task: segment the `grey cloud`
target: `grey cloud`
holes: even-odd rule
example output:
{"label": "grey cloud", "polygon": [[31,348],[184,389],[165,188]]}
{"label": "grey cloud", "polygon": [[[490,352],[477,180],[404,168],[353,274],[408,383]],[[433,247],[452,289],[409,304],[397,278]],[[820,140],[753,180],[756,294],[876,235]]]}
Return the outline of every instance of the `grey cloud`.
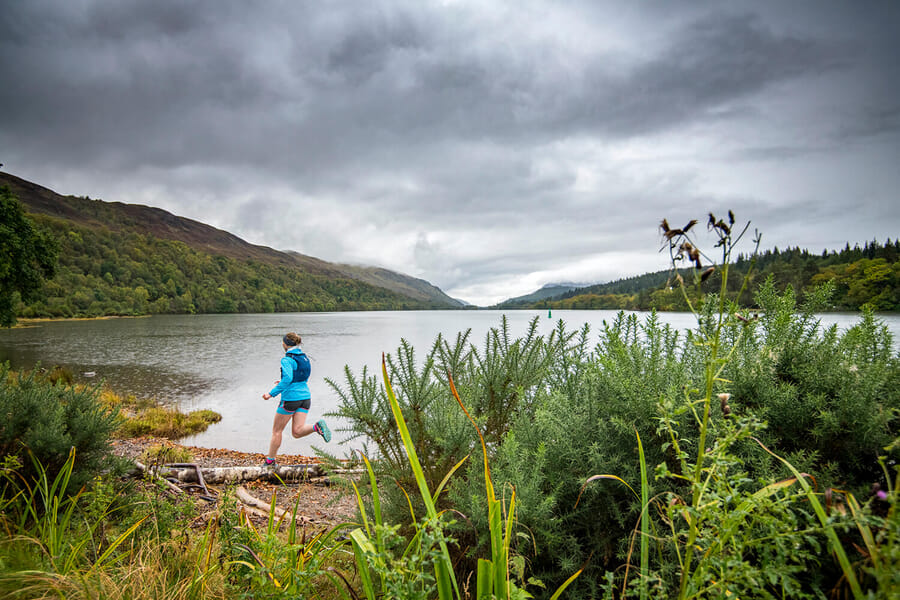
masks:
{"label": "grey cloud", "polygon": [[[577,74],[573,86],[553,75],[567,61],[555,48],[519,48],[514,52],[496,44],[476,52],[467,48],[466,39],[472,32],[441,23],[436,34],[411,10],[366,10],[358,17],[339,12],[330,19],[310,19],[304,14],[291,14],[279,31],[290,47],[273,46],[271,59],[274,64],[289,56],[294,79],[274,80],[245,61],[246,45],[213,28],[224,21],[235,36],[241,33],[235,10],[224,10],[217,20],[188,12],[182,5],[154,9],[139,3],[117,8],[97,5],[50,54],[58,59],[30,65],[33,76],[26,79],[26,95],[36,101],[15,103],[21,122],[38,121],[58,130],[67,144],[79,144],[88,155],[94,152],[125,168],[147,160],[159,166],[174,166],[187,160],[258,161],[276,169],[314,174],[326,164],[406,157],[427,152],[437,142],[475,137],[516,144],[594,132],[619,137],[648,133],[703,116],[711,108],[787,76],[834,65],[833,52],[812,42],[775,37],[752,18],[715,16],[688,26],[663,56],[618,74],[607,67],[613,57],[594,55],[587,64],[568,67]],[[109,62],[110,45],[117,42],[114,59],[106,71],[86,80],[77,70],[66,72],[73,62]],[[46,78],[61,80],[56,97],[44,99],[36,92]],[[267,35],[258,18],[246,24],[253,54],[253,35]],[[63,103],[69,111],[53,110]],[[110,157],[109,146],[119,147]]]}
{"label": "grey cloud", "polygon": [[598,77],[599,98],[587,116],[594,118],[600,127],[615,135],[645,134],[696,119],[709,116],[712,110],[727,103],[737,101],[774,83],[809,72],[840,67],[841,51],[832,44],[778,36],[765,29],[757,18],[717,15],[692,24],[679,33],[679,38],[660,57],[639,66],[618,78]]}
{"label": "grey cloud", "polygon": [[[834,2],[788,6],[778,2],[569,3],[275,2],[36,1],[7,3],[0,15],[0,98],[0,147],[5,168],[44,183],[77,182],[81,188],[57,191],[155,203],[195,219],[215,215],[216,223],[256,241],[285,248],[289,222],[316,222],[294,249],[329,260],[358,259],[371,249],[405,240],[404,256],[385,266],[402,270],[412,264],[426,280],[462,289],[596,259],[614,253],[656,252],[658,220],[723,206],[761,214],[774,238],[791,233],[779,220],[795,219],[794,232],[808,235],[802,221],[811,197],[830,207],[847,199],[807,180],[821,168],[842,181],[841,192],[860,196],[858,213],[842,219],[827,207],[817,213],[819,229],[836,226],[865,237],[888,226],[873,214],[900,182],[890,169],[860,168],[861,156],[886,165],[899,156],[897,137],[900,90],[896,4],[876,2],[869,12]],[[477,251],[460,252],[444,240],[480,235]],[[759,186],[776,177],[781,186]]]}

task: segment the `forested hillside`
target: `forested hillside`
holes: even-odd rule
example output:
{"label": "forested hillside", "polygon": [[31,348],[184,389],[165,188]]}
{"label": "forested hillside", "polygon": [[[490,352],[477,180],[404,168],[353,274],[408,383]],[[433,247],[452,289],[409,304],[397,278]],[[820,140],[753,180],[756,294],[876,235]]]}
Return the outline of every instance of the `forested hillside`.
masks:
{"label": "forested hillside", "polygon": [[[772,277],[777,290],[782,291],[790,285],[795,291],[803,293],[830,282],[834,287],[831,310],[857,310],[867,303],[877,311],[900,311],[900,239],[881,243],[875,240],[851,247],[849,243],[840,251],[827,251],[817,254],[798,248],[765,250],[757,256],[751,274],[749,289],[741,298],[742,305],[753,305],[753,291],[767,278]],[[536,302],[514,299],[503,303],[499,307],[580,309],[687,310],[682,292],[673,285],[673,272],[659,271],[603,284],[577,289],[555,297]],[[731,269],[729,289],[737,293],[742,278],[749,271],[752,260],[741,255]],[[719,290],[720,282],[715,274],[701,285],[704,292]],[[679,270],[690,291],[694,293],[692,284],[695,274],[692,269]]]}
{"label": "forested hillside", "polygon": [[212,313],[455,308],[462,305],[426,282],[380,269],[337,265],[299,254],[280,252],[266,247],[252,245],[224,231],[154,208],[58,195],[49,190],[7,174],[0,174],[0,184],[10,188],[34,222],[50,231],[61,247],[56,275],[46,283],[39,300],[17,304],[18,317],[85,317],[171,313]]}

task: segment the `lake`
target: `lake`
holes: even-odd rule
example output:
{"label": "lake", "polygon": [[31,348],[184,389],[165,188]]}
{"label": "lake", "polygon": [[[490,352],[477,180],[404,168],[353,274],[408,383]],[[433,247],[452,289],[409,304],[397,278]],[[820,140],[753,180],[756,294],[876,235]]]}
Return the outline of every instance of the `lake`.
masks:
{"label": "lake", "polygon": [[[312,364],[310,421],[336,408],[338,399],[323,378],[343,382],[345,364],[357,376],[365,365],[380,378],[381,353],[395,353],[402,337],[412,344],[420,357],[426,354],[439,332],[455,340],[456,333],[472,328],[471,342],[481,348],[486,332],[501,324],[501,316],[506,314],[513,336],[524,334],[530,320],[538,315],[541,333],[547,335],[562,318],[570,332],[588,322],[595,337],[604,322],[615,318],[617,311],[554,311],[551,319],[545,311],[421,311],[220,315],[166,315],[138,318],[43,322],[27,327],[0,330],[0,361],[9,361],[14,369],[29,369],[38,364],[48,367],[58,365],[70,368],[79,381],[105,380],[116,392],[178,403],[184,411],[209,408],[221,413],[223,420],[203,433],[181,441],[186,444],[251,452],[266,452],[276,402],[261,399],[279,375],[282,335],[289,330],[300,333]],[[311,455],[311,445],[322,447],[322,439],[314,435],[296,441],[286,433],[281,452]],[[837,324],[842,330],[858,322],[857,314],[831,313],[820,315],[823,325]],[[694,317],[688,313],[660,313],[661,320],[683,330],[694,326]],[[334,445],[348,436],[338,430],[342,424],[329,420],[335,435],[328,449],[341,456],[360,444]],[[900,315],[880,315],[894,335],[895,349],[900,339]],[[95,378],[85,377],[84,373],[96,373]],[[643,319],[648,313],[636,313]]]}

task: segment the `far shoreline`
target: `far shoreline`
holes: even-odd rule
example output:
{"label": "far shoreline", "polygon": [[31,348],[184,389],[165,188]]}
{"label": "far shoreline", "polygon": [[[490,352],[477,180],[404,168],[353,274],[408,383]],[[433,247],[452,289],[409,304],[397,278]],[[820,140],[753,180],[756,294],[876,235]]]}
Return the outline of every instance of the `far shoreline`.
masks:
{"label": "far shoreline", "polygon": [[44,323],[75,321],[93,321],[102,320],[147,318],[153,315],[108,315],[92,317],[49,317],[27,318],[16,318],[16,324],[11,327],[13,329],[34,327],[39,324]]}

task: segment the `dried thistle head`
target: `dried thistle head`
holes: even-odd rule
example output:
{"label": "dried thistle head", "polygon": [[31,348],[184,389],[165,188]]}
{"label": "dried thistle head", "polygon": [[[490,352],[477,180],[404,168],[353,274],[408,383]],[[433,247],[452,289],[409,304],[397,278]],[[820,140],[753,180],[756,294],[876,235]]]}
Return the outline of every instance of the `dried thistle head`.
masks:
{"label": "dried thistle head", "polygon": [[685,233],[689,231],[693,226],[697,224],[697,219],[693,219],[688,222],[688,224],[683,227],[682,230]]}
{"label": "dried thistle head", "polygon": [[717,395],[720,401],[720,407],[724,417],[726,419],[730,418],[731,410],[728,401],[732,395],[728,393],[722,393]]}
{"label": "dried thistle head", "polygon": [[689,258],[691,256],[691,252],[693,249],[692,243],[685,241],[678,248],[678,253],[675,257],[675,260],[682,260],[686,254]]}

